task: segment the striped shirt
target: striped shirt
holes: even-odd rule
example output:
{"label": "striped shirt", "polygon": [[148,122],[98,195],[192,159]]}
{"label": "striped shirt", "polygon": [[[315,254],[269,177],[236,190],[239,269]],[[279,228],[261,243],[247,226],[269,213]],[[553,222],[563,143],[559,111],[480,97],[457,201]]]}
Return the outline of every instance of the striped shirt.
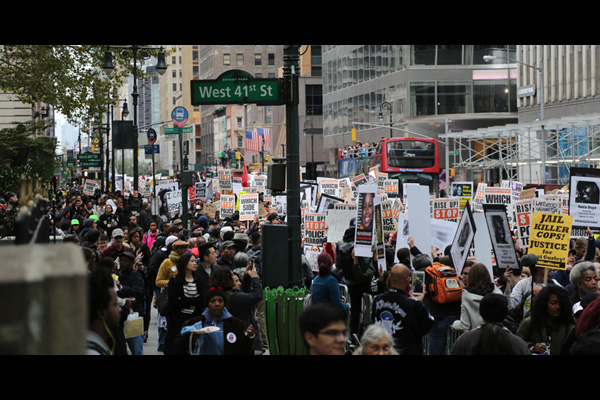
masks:
{"label": "striped shirt", "polygon": [[[189,281],[186,280],[186,283],[183,288],[184,294],[184,296],[188,298],[192,298],[196,296],[197,294],[197,286],[195,282],[193,280]],[[195,308],[196,307],[192,306],[188,308],[182,308],[181,312],[184,313],[188,314],[192,314]]]}

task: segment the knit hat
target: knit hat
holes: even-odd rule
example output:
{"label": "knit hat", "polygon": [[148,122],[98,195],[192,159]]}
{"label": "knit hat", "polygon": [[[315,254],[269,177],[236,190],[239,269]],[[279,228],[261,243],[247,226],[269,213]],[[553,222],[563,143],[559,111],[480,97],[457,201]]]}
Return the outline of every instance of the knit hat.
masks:
{"label": "knit hat", "polygon": [[210,288],[207,295],[206,300],[207,303],[210,302],[211,298],[215,297],[216,296],[221,296],[225,301],[226,297],[225,292],[223,291],[221,287],[216,287],[214,286]]}

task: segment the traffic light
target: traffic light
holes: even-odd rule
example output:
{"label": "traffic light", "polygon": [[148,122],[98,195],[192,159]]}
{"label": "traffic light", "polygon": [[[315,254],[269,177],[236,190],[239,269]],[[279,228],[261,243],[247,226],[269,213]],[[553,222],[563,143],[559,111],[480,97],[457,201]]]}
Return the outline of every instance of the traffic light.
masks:
{"label": "traffic light", "polygon": [[94,139],[92,142],[92,152],[99,152],[99,143],[98,139]]}
{"label": "traffic light", "polygon": [[454,168],[449,168],[449,178],[454,178],[455,174],[455,172]]}
{"label": "traffic light", "polygon": [[239,160],[240,160],[241,156],[241,153],[238,151],[236,151],[235,156],[236,159]]}

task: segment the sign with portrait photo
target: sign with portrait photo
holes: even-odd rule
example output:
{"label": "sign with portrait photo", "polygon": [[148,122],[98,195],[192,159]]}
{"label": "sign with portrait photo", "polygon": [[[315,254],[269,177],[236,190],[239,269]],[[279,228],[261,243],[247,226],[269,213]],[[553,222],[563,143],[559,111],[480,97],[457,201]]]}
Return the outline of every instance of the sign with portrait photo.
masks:
{"label": "sign with portrait photo", "polygon": [[456,271],[460,274],[469,254],[469,250],[471,247],[475,234],[476,228],[471,210],[470,204],[467,202],[458,225],[458,227],[451,247],[450,254]]}
{"label": "sign with portrait photo", "polygon": [[496,264],[500,270],[509,267],[514,270],[519,269],[516,253],[509,225],[508,217],[506,213],[506,208],[500,204],[484,204],[484,213],[495,257]]}
{"label": "sign with portrait photo", "polygon": [[580,235],[588,227],[596,233],[600,231],[600,170],[589,168],[570,168],[569,201],[569,213],[573,218],[573,232],[572,237],[578,236],[585,236],[585,233]]}
{"label": "sign with portrait photo", "polygon": [[377,191],[377,185],[362,185],[358,187],[357,211],[356,220],[355,245],[355,255],[361,257],[371,257],[374,231],[375,226],[374,221],[374,201]]}

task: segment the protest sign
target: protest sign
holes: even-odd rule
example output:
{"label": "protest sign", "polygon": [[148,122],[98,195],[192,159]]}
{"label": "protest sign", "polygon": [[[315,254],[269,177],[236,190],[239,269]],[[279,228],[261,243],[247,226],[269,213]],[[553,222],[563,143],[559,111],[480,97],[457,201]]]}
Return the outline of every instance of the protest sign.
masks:
{"label": "protest sign", "polygon": [[589,168],[577,168],[571,167],[570,172],[569,195],[569,213],[572,217],[573,223],[573,229],[572,236],[583,236],[586,234],[580,234],[588,227],[593,231],[597,233],[600,229],[600,170]]}
{"label": "protest sign", "polygon": [[536,267],[540,267],[565,270],[566,268],[566,262],[568,255],[571,233],[571,228],[573,220],[573,216],[567,215],[538,213],[534,212],[532,215],[531,232],[528,253],[534,254],[539,258]]}
{"label": "protest sign", "polygon": [[356,217],[356,209],[352,208],[344,209],[334,208],[327,211],[326,224],[328,228],[327,241],[332,243],[336,243],[342,240],[345,232],[349,227],[350,222],[352,218]]}
{"label": "protest sign", "polygon": [[483,208],[482,206],[484,199],[484,195],[485,189],[488,185],[485,183],[478,183],[478,184],[474,200],[473,201],[473,207],[472,207],[474,212],[483,212]]}
{"label": "protest sign", "polygon": [[398,197],[399,193],[399,180],[397,179],[385,179],[383,183],[384,191],[389,197],[394,198]]}
{"label": "protest sign", "polygon": [[460,210],[462,211],[464,208],[466,203],[472,203],[473,187],[473,182],[453,182],[452,185],[452,192],[451,190],[452,197],[456,197],[460,199]]}
{"label": "protest sign", "polygon": [[470,204],[466,203],[465,206],[464,211],[462,215],[454,238],[450,252],[457,273],[460,273],[469,254],[469,249],[471,248],[476,230],[476,228],[472,214]]}
{"label": "protest sign", "polygon": [[518,270],[519,266],[516,255],[515,247],[513,242],[505,207],[501,204],[484,204],[483,207],[490,238],[494,252],[496,264],[499,269],[505,269],[509,267],[513,270]]}
{"label": "protest sign", "polygon": [[167,210],[171,217],[180,212],[182,205],[182,190],[174,190],[165,193],[165,197],[167,208]]}
{"label": "protest sign", "polygon": [[531,215],[533,211],[533,204],[534,198],[527,198],[515,201],[515,213],[517,229],[518,243],[520,248],[524,249],[528,248],[529,244],[530,231],[531,219]]}
{"label": "protest sign", "polygon": [[326,234],[326,214],[309,213],[304,215],[304,241],[305,245],[312,245],[321,246]]}
{"label": "protest sign", "polygon": [[259,214],[258,206],[259,200],[259,195],[256,193],[246,193],[240,194],[239,207],[239,221],[252,221],[255,216]]}
{"label": "protest sign", "polygon": [[397,221],[393,214],[392,203],[389,199],[381,202],[382,217],[383,223],[383,229],[385,234],[389,234],[393,235],[397,230]]}
{"label": "protest sign", "polygon": [[100,188],[100,182],[96,180],[87,179],[86,178],[85,183],[82,191],[84,195],[93,196],[97,188]]}
{"label": "protest sign", "polygon": [[375,236],[376,262],[377,260],[377,270],[381,270],[385,271],[386,267],[385,254],[385,239],[383,225],[383,219],[381,203],[381,198],[377,195],[374,200],[375,222],[375,228],[374,232]]}
{"label": "protest sign", "polygon": [[233,190],[233,183],[232,174],[230,169],[220,169],[218,172],[218,190],[222,193],[227,190]]}
{"label": "protest sign", "polygon": [[219,215],[221,219],[232,217],[235,211],[235,195],[222,195],[220,199],[220,213]]}
{"label": "protest sign", "polygon": [[460,199],[458,198],[436,198],[431,200],[432,208],[432,217],[435,219],[450,221],[454,222],[458,222],[459,217]]}
{"label": "protest sign", "polygon": [[374,198],[377,192],[377,185],[362,185],[359,186],[357,206],[356,224],[355,243],[355,255],[361,257],[368,257],[372,256],[372,251],[371,247],[373,243],[374,221]]}

